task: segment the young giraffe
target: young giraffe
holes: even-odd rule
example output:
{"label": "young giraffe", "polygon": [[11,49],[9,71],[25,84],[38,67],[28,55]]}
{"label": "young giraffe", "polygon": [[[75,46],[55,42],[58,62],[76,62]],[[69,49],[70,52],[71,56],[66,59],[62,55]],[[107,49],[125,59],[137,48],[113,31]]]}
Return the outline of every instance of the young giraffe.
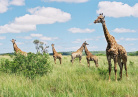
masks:
{"label": "young giraffe", "polygon": [[55,47],[54,49],[54,44],[51,44],[53,52],[53,56],[55,64],[56,64],[56,59],[59,59],[61,65],[62,63],[62,55],[56,52]]}
{"label": "young giraffe", "polygon": [[97,68],[98,66],[98,60],[97,56],[93,55],[92,54],[89,50],[88,50],[86,45],[90,45],[85,42],[87,41],[83,42],[85,43],[84,47],[87,61],[88,65],[89,68],[90,66],[90,61],[94,61],[94,62],[96,66]]}
{"label": "young giraffe", "polygon": [[79,61],[81,64],[82,54],[82,53],[84,49],[85,43],[83,43],[81,47],[75,52],[74,51],[71,55],[71,61],[73,65],[73,63],[75,58],[78,57],[79,57]]}
{"label": "young giraffe", "polygon": [[103,16],[103,12],[102,15],[101,13],[95,21],[94,20],[95,25],[97,23],[102,23],[104,33],[107,43],[106,53],[109,67],[109,80],[110,82],[111,68],[111,59],[115,60],[114,61],[114,65],[115,77],[116,82],[117,80],[117,73],[116,75],[117,71],[117,61],[120,68],[120,77],[122,80],[122,74],[123,64],[124,64],[126,72],[126,76],[128,77],[127,72],[127,64],[126,66],[127,60],[127,53],[124,47],[118,44],[117,43],[114,37],[109,33],[105,23],[105,19],[104,21],[105,16]]}
{"label": "young giraffe", "polygon": [[14,42],[17,40],[12,39],[11,41],[13,44],[14,51],[17,53],[21,53],[22,55],[27,56],[27,53],[22,51],[22,50],[18,48],[16,43]]}

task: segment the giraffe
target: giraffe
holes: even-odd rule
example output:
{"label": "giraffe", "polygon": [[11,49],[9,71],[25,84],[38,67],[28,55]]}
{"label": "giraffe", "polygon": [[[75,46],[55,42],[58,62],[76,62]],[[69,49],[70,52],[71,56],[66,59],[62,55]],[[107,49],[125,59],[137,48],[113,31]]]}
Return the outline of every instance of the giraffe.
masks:
{"label": "giraffe", "polygon": [[61,65],[62,63],[62,54],[57,53],[54,47],[54,44],[51,44],[53,52],[53,56],[55,64],[56,64],[56,59],[59,59]]}
{"label": "giraffe", "polygon": [[90,61],[94,61],[94,62],[96,66],[97,68],[98,66],[98,57],[94,55],[92,55],[92,53],[88,50],[86,45],[90,45],[85,42],[87,41],[83,42],[85,43],[84,47],[87,61],[88,65],[89,68],[90,66]]}
{"label": "giraffe", "polygon": [[11,41],[13,44],[14,51],[17,53],[21,53],[22,55],[27,56],[27,53],[18,48],[16,43],[14,42],[17,40],[12,39]]}
{"label": "giraffe", "polygon": [[115,60],[114,61],[114,65],[115,77],[116,82],[117,80],[117,73],[116,75],[117,71],[117,62],[120,68],[120,79],[122,79],[122,75],[123,65],[125,66],[126,76],[127,77],[128,77],[127,70],[127,63],[126,65],[127,61],[127,53],[124,47],[118,44],[113,36],[111,35],[110,34],[107,28],[105,21],[105,16],[103,16],[103,12],[102,14],[100,14],[94,22],[95,24],[97,23],[101,23],[103,27],[104,34],[107,42],[106,54],[108,62],[109,68],[109,80],[110,82],[111,68],[111,59]]}
{"label": "giraffe", "polygon": [[78,57],[79,57],[79,61],[81,64],[82,54],[82,53],[84,49],[84,45],[86,45],[85,42],[84,42],[80,48],[75,52],[74,51],[71,55],[71,61],[73,65],[73,63],[75,58]]}

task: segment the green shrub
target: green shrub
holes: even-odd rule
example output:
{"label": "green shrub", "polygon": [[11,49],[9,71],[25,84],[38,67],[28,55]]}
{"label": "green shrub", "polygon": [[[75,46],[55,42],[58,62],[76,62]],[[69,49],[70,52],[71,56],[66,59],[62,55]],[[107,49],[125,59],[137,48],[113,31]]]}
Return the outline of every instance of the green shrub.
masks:
{"label": "green shrub", "polygon": [[0,70],[5,72],[8,73],[22,74],[27,77],[32,79],[36,76],[38,75],[43,76],[45,74],[46,74],[52,70],[50,63],[48,60],[49,59],[49,55],[47,54],[39,55],[41,54],[28,53],[27,57],[23,55],[19,54],[15,54],[15,56],[13,60],[14,61],[9,61],[8,59],[4,60],[1,60],[1,68]]}
{"label": "green shrub", "polygon": [[129,61],[129,65],[132,66],[134,65],[134,62],[133,61]]}

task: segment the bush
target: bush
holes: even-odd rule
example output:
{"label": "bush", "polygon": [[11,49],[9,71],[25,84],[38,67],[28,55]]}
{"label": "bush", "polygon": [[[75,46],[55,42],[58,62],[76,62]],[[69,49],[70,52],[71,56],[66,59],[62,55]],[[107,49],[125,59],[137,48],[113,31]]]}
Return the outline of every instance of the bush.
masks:
{"label": "bush", "polygon": [[132,66],[134,66],[134,62],[133,61],[129,61],[129,65]]}
{"label": "bush", "polygon": [[9,61],[8,59],[4,60],[1,60],[1,68],[0,70],[7,73],[23,74],[25,76],[32,79],[38,75],[43,76],[45,74],[46,74],[52,70],[50,63],[48,60],[49,59],[49,55],[47,54],[39,55],[41,54],[28,53],[27,57],[23,55],[19,54],[15,54],[15,56],[13,60],[14,61]]}

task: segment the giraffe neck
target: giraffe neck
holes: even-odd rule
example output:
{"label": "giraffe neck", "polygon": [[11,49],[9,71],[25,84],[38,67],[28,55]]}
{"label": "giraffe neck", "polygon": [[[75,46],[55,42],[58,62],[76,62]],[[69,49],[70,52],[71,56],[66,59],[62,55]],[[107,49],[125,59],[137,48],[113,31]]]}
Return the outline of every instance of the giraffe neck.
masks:
{"label": "giraffe neck", "polygon": [[84,50],[85,48],[85,53],[87,56],[89,52],[86,45],[85,44]]}
{"label": "giraffe neck", "polygon": [[52,47],[53,53],[54,55],[56,52],[56,51],[54,47]]}
{"label": "giraffe neck", "polygon": [[17,47],[16,43],[13,43],[13,47],[15,52],[22,51]]}
{"label": "giraffe neck", "polygon": [[83,44],[77,51],[79,51],[83,52],[84,46],[83,48]]}
{"label": "giraffe neck", "polygon": [[104,34],[107,42],[110,43],[112,42],[111,37],[112,37],[109,32],[106,26],[105,22],[103,23],[102,23]]}

